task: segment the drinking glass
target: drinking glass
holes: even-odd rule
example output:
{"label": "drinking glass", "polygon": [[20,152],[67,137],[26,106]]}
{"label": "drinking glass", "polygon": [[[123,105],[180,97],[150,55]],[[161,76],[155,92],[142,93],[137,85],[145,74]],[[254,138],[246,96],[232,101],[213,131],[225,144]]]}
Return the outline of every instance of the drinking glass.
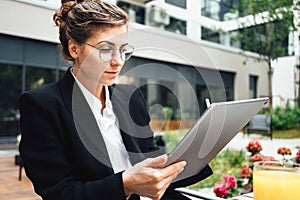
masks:
{"label": "drinking glass", "polygon": [[289,200],[300,199],[300,165],[293,163],[286,163],[271,161],[263,161],[254,163],[253,178],[253,184],[254,200]]}

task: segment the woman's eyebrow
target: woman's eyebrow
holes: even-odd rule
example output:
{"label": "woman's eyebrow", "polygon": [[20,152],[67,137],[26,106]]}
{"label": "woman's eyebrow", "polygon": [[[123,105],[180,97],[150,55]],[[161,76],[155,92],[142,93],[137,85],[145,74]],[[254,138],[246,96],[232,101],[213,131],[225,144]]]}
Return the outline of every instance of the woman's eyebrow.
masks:
{"label": "woman's eyebrow", "polygon": [[99,45],[103,43],[106,43],[114,46],[115,44],[109,41],[105,40],[101,41],[96,44]]}
{"label": "woman's eyebrow", "polygon": [[127,43],[122,44],[120,47],[121,48],[128,45],[128,41]]}
{"label": "woman's eyebrow", "polygon": [[[106,43],[113,46],[116,46],[115,43],[105,40],[101,41],[96,44],[99,45],[103,43]],[[123,44],[119,47],[123,47],[129,44],[128,43],[128,42]]]}

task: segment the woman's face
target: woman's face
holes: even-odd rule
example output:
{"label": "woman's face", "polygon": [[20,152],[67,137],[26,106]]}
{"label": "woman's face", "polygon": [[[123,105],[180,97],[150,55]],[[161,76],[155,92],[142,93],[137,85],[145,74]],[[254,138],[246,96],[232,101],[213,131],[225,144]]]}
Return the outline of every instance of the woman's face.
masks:
{"label": "woman's face", "polygon": [[[69,48],[72,52],[72,45],[76,45],[75,49],[77,50],[75,57],[74,67],[73,69],[77,79],[86,84],[86,86],[94,88],[100,85],[112,85],[115,81],[121,70],[124,64],[124,60],[121,59],[119,49],[122,49],[128,45],[127,36],[127,26],[125,25],[108,28],[103,31],[103,29],[95,29],[91,37],[87,39],[85,44],[79,45],[73,44],[69,42]],[[116,54],[112,57],[110,57],[112,51]],[[100,51],[97,49],[102,49]]]}

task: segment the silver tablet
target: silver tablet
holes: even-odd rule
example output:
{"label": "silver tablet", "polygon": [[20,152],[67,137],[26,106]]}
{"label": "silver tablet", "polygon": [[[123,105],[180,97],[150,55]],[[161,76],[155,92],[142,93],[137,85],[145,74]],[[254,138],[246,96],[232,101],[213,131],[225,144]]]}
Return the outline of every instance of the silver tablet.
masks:
{"label": "silver tablet", "polygon": [[258,112],[269,102],[269,98],[258,98],[256,99],[250,99],[246,100],[212,103],[196,123],[187,133],[175,148],[169,155],[169,159],[165,166],[180,160],[185,160],[187,163],[184,170],[172,181],[175,182],[190,177],[199,173],[230,141],[253,117]]}

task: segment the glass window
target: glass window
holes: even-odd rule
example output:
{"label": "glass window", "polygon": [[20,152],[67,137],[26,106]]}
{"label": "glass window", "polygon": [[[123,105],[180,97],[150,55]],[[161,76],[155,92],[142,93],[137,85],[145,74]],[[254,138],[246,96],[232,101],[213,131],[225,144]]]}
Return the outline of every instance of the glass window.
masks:
{"label": "glass window", "polygon": [[258,77],[256,76],[250,75],[249,80],[249,87],[250,91],[249,94],[249,98],[257,98],[257,83]]}
{"label": "glass window", "polygon": [[228,72],[220,71],[221,76],[225,87],[226,97],[226,101],[230,101],[234,100],[234,78],[235,74],[230,72]]}
{"label": "glass window", "polygon": [[165,0],[165,2],[171,4],[182,8],[186,8],[186,0]]}
{"label": "glass window", "polygon": [[169,25],[167,25],[166,24],[165,29],[169,31],[178,33],[186,35],[186,21],[180,20],[173,17],[170,17],[170,21]]}
{"label": "glass window", "polygon": [[145,24],[145,8],[141,6],[122,1],[118,1],[117,4],[117,5],[129,15],[130,19],[131,22],[135,22],[141,24]]}
{"label": "glass window", "polygon": [[221,21],[237,18],[239,16],[235,13],[232,13],[232,9],[237,5],[238,1],[239,0],[202,0],[201,3],[201,11],[202,15],[213,19]]}
{"label": "glass window", "polygon": [[22,84],[22,67],[13,65],[5,64],[0,64],[0,121],[0,136],[16,136],[19,132],[19,96],[22,90],[21,88]]}
{"label": "glass window", "polygon": [[50,83],[55,81],[56,74],[56,70],[55,69],[51,69],[32,67],[26,67],[26,90],[28,90],[40,87],[43,85]]}
{"label": "glass window", "polygon": [[214,31],[210,29],[203,27],[201,27],[201,39],[204,40],[217,43],[220,43],[220,33],[219,33],[216,31]]}
{"label": "glass window", "polygon": [[[121,72],[121,77],[119,80],[120,83],[126,83],[135,85],[139,88],[143,84],[143,93],[145,96],[146,101],[150,107],[157,102],[159,104],[166,107],[171,107],[174,113],[172,117],[176,119],[179,116],[177,111],[179,107],[183,112],[189,114],[189,116],[183,118],[196,119],[199,117],[199,110],[201,114],[206,109],[205,98],[209,98],[215,101],[234,100],[234,78],[235,74],[230,72],[218,71],[201,68],[196,69],[190,66],[151,60],[142,58],[133,57],[126,62]],[[221,76],[221,82],[216,81],[209,83],[205,82],[202,76],[214,77],[215,76]],[[197,99],[185,98],[188,96],[193,97],[192,94],[196,94]],[[194,108],[198,103],[200,110]],[[163,66],[167,66],[174,70],[170,70]],[[181,76],[185,77],[185,81]],[[143,79],[143,83],[139,81]],[[207,84],[211,84],[208,87]]]}

